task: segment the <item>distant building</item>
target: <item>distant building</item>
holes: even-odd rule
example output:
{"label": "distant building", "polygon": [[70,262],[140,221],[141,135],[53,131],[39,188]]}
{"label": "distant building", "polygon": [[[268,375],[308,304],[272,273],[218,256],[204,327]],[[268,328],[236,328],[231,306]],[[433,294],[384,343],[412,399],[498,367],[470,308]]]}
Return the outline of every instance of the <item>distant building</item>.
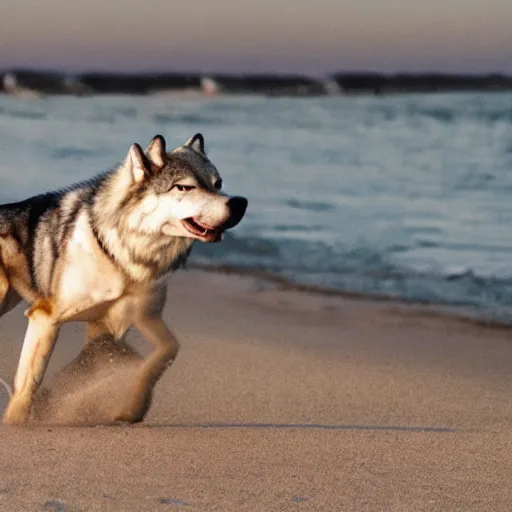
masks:
{"label": "distant building", "polygon": [[201,77],[201,88],[204,94],[208,96],[213,96],[217,95],[221,92],[221,88],[217,81],[213,78],[209,77]]}
{"label": "distant building", "polygon": [[324,81],[324,87],[327,95],[337,95],[341,94],[342,91],[338,83],[334,79],[330,78],[329,78]]}

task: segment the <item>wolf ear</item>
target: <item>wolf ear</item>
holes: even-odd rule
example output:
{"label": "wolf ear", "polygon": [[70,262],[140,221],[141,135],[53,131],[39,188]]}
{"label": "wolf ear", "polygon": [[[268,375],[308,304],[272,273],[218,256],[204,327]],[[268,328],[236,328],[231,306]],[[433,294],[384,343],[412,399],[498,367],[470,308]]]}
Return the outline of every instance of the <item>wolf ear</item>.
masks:
{"label": "wolf ear", "polygon": [[204,138],[202,134],[201,133],[197,133],[187,141],[184,145],[184,147],[186,147],[190,148],[199,153],[205,155],[205,147]]}
{"label": "wolf ear", "polygon": [[140,145],[135,143],[130,147],[126,161],[126,166],[130,169],[134,182],[139,183],[144,180],[145,177],[151,175],[151,164],[144,153]]}
{"label": "wolf ear", "polygon": [[154,164],[159,168],[162,168],[165,164],[166,146],[166,142],[163,136],[157,134],[150,142],[146,149],[146,154],[150,161]]}

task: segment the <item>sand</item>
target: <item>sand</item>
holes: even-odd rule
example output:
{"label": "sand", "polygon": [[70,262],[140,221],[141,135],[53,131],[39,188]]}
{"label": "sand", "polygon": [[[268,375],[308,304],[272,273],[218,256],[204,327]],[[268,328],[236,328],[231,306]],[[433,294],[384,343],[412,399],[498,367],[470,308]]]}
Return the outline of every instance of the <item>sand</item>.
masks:
{"label": "sand", "polygon": [[[252,278],[191,271],[173,276],[165,316],[183,344],[177,361],[157,385],[151,409],[144,422],[134,426],[71,426],[34,424],[25,428],[0,426],[0,511],[33,510],[76,511],[243,510],[266,511],[306,510],[337,511],[511,511],[512,502],[512,330],[485,327],[431,313],[424,308],[284,291]],[[0,376],[12,380],[25,326],[21,308],[0,319]],[[55,375],[81,351],[85,336],[82,324],[64,327],[44,383],[51,387]],[[149,347],[133,332],[128,339],[136,350],[145,355]],[[105,389],[92,394],[100,404]],[[5,407],[5,394],[0,390],[0,407]]]}

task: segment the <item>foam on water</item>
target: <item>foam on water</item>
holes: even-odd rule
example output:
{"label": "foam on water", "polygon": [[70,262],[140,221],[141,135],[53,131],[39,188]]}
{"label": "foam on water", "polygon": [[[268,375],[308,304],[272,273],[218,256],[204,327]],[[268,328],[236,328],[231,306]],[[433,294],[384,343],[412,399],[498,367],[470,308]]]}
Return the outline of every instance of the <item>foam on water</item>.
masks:
{"label": "foam on water", "polygon": [[205,135],[210,156],[222,173],[227,191],[248,196],[250,206],[245,220],[220,245],[195,247],[194,262],[229,264],[274,272],[296,282],[314,284],[346,291],[464,307],[464,312],[497,321],[512,321],[512,93],[490,94],[455,94],[295,99],[247,97],[200,99],[158,96],[150,97],[109,96],[85,98],[59,97],[30,101],[0,96],[0,201],[14,200],[90,177],[123,159],[131,142],[147,143],[154,134],[163,133],[171,147],[178,145],[199,130]]}

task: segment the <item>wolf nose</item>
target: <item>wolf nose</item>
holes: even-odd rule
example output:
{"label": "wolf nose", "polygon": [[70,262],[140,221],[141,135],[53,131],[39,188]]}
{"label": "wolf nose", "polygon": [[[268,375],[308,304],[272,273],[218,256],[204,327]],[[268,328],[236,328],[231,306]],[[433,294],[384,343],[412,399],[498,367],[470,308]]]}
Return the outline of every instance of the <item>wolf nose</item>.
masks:
{"label": "wolf nose", "polygon": [[228,202],[228,206],[233,215],[241,219],[245,213],[249,201],[245,198],[240,196],[236,196],[231,198],[230,198]]}
{"label": "wolf nose", "polygon": [[245,213],[248,203],[247,199],[243,197],[239,196],[234,196],[229,199],[227,203],[230,213],[230,217],[222,229],[228,229],[233,227],[238,224],[243,217]]}

